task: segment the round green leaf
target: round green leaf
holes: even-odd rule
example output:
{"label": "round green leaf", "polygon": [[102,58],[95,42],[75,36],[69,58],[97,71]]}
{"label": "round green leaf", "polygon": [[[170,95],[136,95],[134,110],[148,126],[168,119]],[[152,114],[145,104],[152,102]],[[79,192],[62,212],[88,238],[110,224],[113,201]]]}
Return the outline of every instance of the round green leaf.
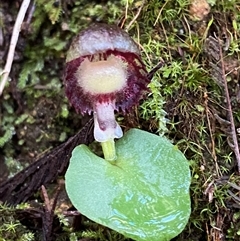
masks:
{"label": "round green leaf", "polygon": [[135,129],[131,129],[116,144],[117,156],[117,160],[114,165],[97,156],[91,152],[87,146],[81,145],[74,149],[66,175],[66,186],[67,192],[74,206],[84,215],[94,221],[117,231],[135,240],[142,241],[166,241],[171,239],[180,233],[184,228],[188,220],[190,213],[190,198],[189,194],[190,178],[190,174],[188,162],[181,152],[165,138]]}

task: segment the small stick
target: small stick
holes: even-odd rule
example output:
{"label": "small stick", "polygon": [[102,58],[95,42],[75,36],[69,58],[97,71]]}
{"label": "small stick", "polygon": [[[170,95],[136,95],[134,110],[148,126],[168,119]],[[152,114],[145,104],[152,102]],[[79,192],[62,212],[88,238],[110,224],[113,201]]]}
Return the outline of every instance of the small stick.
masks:
{"label": "small stick", "polygon": [[49,212],[51,212],[52,209],[50,200],[48,196],[47,191],[44,185],[42,185],[41,188],[42,193],[44,201],[45,207],[45,209]]}
{"label": "small stick", "polygon": [[157,26],[156,25],[159,19],[164,8],[169,1],[166,1],[162,6],[162,8],[161,8],[157,17],[153,25],[153,26]]}
{"label": "small stick", "polygon": [[15,48],[18,40],[19,34],[21,30],[21,26],[23,22],[26,12],[30,3],[30,0],[23,0],[22,4],[17,17],[13,30],[10,44],[7,59],[6,64],[3,71],[0,75],[2,75],[2,79],[0,83],[0,97],[2,93],[7,80],[10,72],[14,56]]}
{"label": "small stick", "polygon": [[145,3],[145,0],[143,0],[143,1],[136,14],[133,19],[132,19],[128,25],[125,29],[127,32],[131,26],[136,20],[141,12],[143,7]]}
{"label": "small stick", "polygon": [[240,155],[238,142],[234,120],[232,112],[231,102],[229,94],[227,81],[226,78],[225,67],[223,59],[223,55],[222,52],[220,39],[218,38],[219,47],[219,51],[221,64],[222,72],[222,76],[224,84],[225,93],[226,97],[227,105],[228,112],[231,126],[231,132],[233,143],[233,150],[235,154],[237,160],[238,172],[240,175]]}
{"label": "small stick", "polygon": [[54,195],[53,199],[50,200],[46,189],[44,185],[41,186],[41,189],[44,201],[45,206],[44,209],[44,215],[42,216],[42,220],[43,226],[42,224],[43,234],[43,239],[44,241],[48,241],[53,240],[52,235],[53,237],[53,229],[54,211],[56,207],[57,201],[57,199],[61,190],[61,182],[60,185],[58,185],[57,189]]}
{"label": "small stick", "polygon": [[82,214],[78,211],[74,210],[75,211],[63,211],[63,215],[68,216],[78,216]]}

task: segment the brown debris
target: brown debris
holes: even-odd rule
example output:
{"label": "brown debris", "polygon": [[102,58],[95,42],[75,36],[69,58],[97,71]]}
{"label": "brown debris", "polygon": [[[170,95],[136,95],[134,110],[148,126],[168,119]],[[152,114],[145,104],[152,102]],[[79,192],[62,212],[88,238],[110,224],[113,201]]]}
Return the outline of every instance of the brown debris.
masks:
{"label": "brown debris", "polygon": [[64,175],[68,165],[72,150],[79,144],[88,144],[93,141],[92,128],[93,121],[91,119],[76,135],[72,137],[67,141],[49,152],[18,173],[13,177],[0,184],[0,200],[7,203],[16,205],[22,202],[26,202],[42,185],[45,185],[57,179],[58,175]]}
{"label": "brown debris", "polygon": [[210,7],[207,1],[205,0],[192,0],[190,5],[189,8],[189,12],[190,16],[193,20],[197,20],[200,21],[204,19],[209,13],[210,11]]}

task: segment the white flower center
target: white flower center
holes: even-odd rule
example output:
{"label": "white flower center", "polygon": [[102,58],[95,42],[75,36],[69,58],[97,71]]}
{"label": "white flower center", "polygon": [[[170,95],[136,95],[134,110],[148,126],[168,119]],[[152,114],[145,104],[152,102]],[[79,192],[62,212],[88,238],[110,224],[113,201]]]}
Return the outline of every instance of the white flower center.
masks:
{"label": "white flower center", "polygon": [[127,75],[126,64],[120,59],[114,56],[110,56],[107,60],[104,60],[92,62],[86,58],[82,63],[76,72],[76,76],[78,80],[79,85],[85,90],[83,91],[89,92],[94,95],[99,94],[105,94],[120,91],[126,86],[127,82]]}

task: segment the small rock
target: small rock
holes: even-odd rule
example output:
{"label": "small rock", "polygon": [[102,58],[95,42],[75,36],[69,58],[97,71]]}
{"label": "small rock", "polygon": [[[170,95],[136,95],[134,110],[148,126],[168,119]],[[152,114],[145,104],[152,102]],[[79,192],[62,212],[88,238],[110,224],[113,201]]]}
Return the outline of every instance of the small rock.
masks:
{"label": "small rock", "polygon": [[192,0],[190,5],[189,7],[189,11],[190,17],[194,20],[200,21],[202,20],[209,14],[210,10],[210,6],[206,0]]}

